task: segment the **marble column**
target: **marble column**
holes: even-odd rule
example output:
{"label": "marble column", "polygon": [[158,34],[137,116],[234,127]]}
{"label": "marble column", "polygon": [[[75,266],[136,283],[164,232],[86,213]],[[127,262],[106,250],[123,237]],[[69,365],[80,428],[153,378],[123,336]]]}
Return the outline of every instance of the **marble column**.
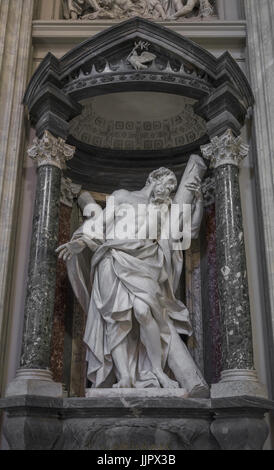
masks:
{"label": "marble column", "polygon": [[17,372],[16,378],[9,384],[6,396],[30,394],[30,395],[62,396],[62,385],[53,382],[50,370],[50,361],[51,341],[56,279],[56,265],[57,257],[55,251],[57,247],[59,226],[59,213],[62,171],[65,167],[65,161],[73,157],[75,148],[67,145],[63,139],[56,138],[46,131],[41,139],[35,139],[33,146],[28,151],[29,156],[38,162],[38,171],[35,206],[34,211],[27,291],[25,307],[24,332],[20,368]]}
{"label": "marble column", "polygon": [[235,138],[232,131],[228,129],[222,136],[213,138],[210,144],[201,147],[203,156],[210,160],[212,169],[214,167],[216,190],[216,220],[217,254],[218,286],[221,314],[222,344],[222,370],[220,383],[212,385],[212,397],[217,397],[241,395],[253,395],[264,396],[265,392],[258,381],[256,372],[254,368],[252,334],[245,249],[242,216],[239,182],[239,166],[242,160],[247,156],[249,148],[243,144],[240,137]]}

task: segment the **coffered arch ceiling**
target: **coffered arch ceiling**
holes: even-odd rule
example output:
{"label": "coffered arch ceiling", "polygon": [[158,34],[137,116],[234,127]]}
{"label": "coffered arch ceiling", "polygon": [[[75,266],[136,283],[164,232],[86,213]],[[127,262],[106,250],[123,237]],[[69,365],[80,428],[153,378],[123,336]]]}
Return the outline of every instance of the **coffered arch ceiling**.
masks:
{"label": "coffered arch ceiling", "polygon": [[[253,105],[253,96],[246,77],[229,53],[225,53],[218,59],[195,43],[160,25],[140,18],[133,18],[105,30],[74,48],[59,60],[49,52],[32,78],[25,95],[24,101],[29,110],[31,121],[39,137],[47,129],[55,135],[65,138],[77,148],[75,156],[69,163],[69,176],[75,181],[95,190],[104,190],[106,185],[111,189],[121,186],[134,188],[140,186],[148,172],[154,168],[165,165],[181,173],[190,153],[199,150],[199,146],[208,141],[207,122],[214,119],[221,110],[232,117],[231,122],[243,124],[248,108]],[[143,52],[150,54],[151,60],[143,63],[141,59]],[[132,61],[134,47],[136,51]]]}

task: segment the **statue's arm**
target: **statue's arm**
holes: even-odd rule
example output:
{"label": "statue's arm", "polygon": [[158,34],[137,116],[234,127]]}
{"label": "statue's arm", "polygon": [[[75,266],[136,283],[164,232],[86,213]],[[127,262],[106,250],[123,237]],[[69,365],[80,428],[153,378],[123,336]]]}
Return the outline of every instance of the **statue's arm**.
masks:
{"label": "statue's arm", "polygon": [[192,12],[195,6],[198,5],[199,0],[187,0],[187,2],[184,6],[181,1],[179,4],[178,0],[175,5],[176,11],[176,12],[173,16],[172,14],[172,18],[176,19],[182,16],[184,16]]}
{"label": "statue's arm", "polygon": [[97,1],[98,0],[88,0],[89,5],[93,8],[94,11],[99,11],[100,9],[99,5]]}
{"label": "statue's arm", "polygon": [[101,207],[88,192],[83,192],[78,199],[78,204],[81,209],[83,213],[84,218],[86,219],[83,223],[74,233],[70,241],[62,245],[57,248],[56,252],[59,256],[59,258],[65,261],[69,260],[75,255],[80,254],[85,248],[89,248],[92,251],[96,251],[100,242],[100,241],[96,239],[96,232],[92,232],[90,228],[93,223],[100,217],[104,218],[103,217],[103,211]]}
{"label": "statue's arm", "polygon": [[[201,224],[203,216],[203,207],[204,209],[203,197],[201,187],[201,181],[198,177],[195,181],[184,184],[183,190],[178,196],[177,203],[179,206],[179,229],[181,233],[184,228],[185,223],[189,216],[189,211],[188,213],[186,209],[187,205],[191,205],[191,239],[195,239],[198,238]],[[188,193],[188,198],[184,198]],[[179,198],[181,196],[181,200]],[[178,201],[180,200],[180,204]]]}
{"label": "statue's arm", "polygon": [[70,9],[68,1],[70,0],[62,0],[63,10],[64,18],[68,20],[69,19],[71,18],[70,13]]}

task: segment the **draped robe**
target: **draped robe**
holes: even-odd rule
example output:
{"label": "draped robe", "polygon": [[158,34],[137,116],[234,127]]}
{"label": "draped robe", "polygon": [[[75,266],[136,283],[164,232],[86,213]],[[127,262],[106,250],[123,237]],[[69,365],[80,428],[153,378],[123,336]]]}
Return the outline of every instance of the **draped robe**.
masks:
{"label": "draped robe", "polygon": [[[158,380],[152,371],[152,367],[145,347],[140,338],[140,327],[134,313],[134,299],[139,298],[147,305],[160,330],[162,354],[161,353],[162,368],[170,377],[176,380],[188,392],[197,386],[206,386],[205,382],[180,335],[192,336],[189,313],[185,305],[175,295],[179,282],[183,265],[183,253],[179,250],[172,250],[171,240],[160,239],[126,240],[99,240],[89,235],[88,222],[84,223],[74,234],[72,240],[83,240],[87,246],[81,254],[73,256],[67,263],[68,274],[75,294],[87,315],[87,320],[84,338],[87,347],[88,377],[94,387],[109,388],[120,378],[112,357],[112,351],[123,341],[127,342],[129,365],[133,386],[137,388],[160,387]],[[188,166],[191,175],[196,170],[197,162],[194,157]]]}

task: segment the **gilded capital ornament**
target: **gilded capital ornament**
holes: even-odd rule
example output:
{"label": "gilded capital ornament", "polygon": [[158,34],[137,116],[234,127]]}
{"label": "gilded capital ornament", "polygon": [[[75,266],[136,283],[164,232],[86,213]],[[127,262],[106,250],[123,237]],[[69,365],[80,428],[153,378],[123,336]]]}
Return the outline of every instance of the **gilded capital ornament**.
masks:
{"label": "gilded capital ornament", "polygon": [[52,135],[49,131],[45,131],[41,139],[35,138],[32,145],[27,152],[29,157],[36,161],[37,161],[38,167],[48,165],[55,166],[61,169],[61,170],[66,169],[66,161],[70,160],[73,156],[76,148],[65,143],[65,140],[59,137],[57,138]]}
{"label": "gilded capital ornament", "polygon": [[243,144],[241,137],[234,137],[232,130],[228,129],[222,136],[213,138],[210,144],[205,145],[201,146],[201,151],[204,158],[210,160],[210,164],[211,168],[216,168],[222,165],[231,164],[239,167],[242,160],[248,155],[249,147],[248,145]]}

